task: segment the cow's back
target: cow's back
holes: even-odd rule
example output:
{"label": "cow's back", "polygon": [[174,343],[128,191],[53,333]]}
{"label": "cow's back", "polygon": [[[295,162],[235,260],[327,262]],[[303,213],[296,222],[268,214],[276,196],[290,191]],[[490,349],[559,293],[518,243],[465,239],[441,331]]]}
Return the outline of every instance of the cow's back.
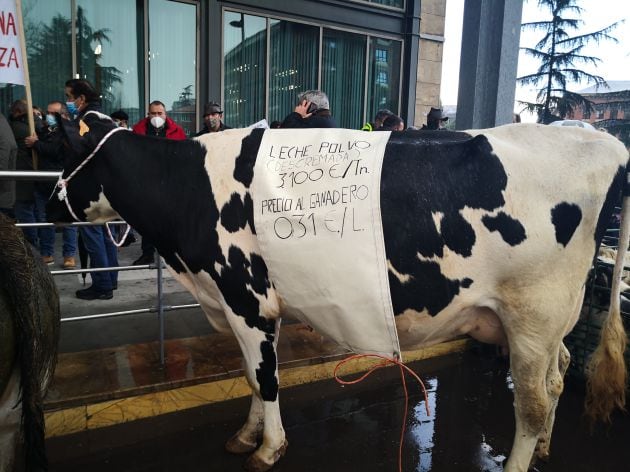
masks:
{"label": "cow's back", "polygon": [[579,274],[575,283],[586,275],[596,245],[621,188],[628,155],[623,145],[609,135],[575,128],[570,129],[554,128],[537,125],[519,125],[459,133],[438,132],[394,134],[388,145],[383,166],[381,201],[386,249],[390,267],[390,283],[395,314],[409,309],[435,315],[455,300],[465,305],[478,303],[480,299],[500,298],[502,287],[509,285],[511,290],[569,274]]}

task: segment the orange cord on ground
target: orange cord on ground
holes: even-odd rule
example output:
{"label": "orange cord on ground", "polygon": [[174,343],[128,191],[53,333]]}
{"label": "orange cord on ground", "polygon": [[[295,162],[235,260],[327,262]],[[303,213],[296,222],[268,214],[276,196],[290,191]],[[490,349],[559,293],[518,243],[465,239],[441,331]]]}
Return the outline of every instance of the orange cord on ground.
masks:
{"label": "orange cord on ground", "polygon": [[[358,383],[362,381],[378,369],[385,367],[391,364],[398,365],[400,370],[403,387],[405,395],[405,406],[403,423],[402,424],[398,457],[399,461],[399,472],[402,472],[402,453],[404,440],[404,436],[406,428],[406,421],[408,413],[408,394],[405,376],[405,370],[420,383],[423,392],[427,416],[430,416],[430,411],[426,389],[424,384],[416,373],[397,359],[390,358],[376,354],[359,354],[353,355],[339,362],[334,369],[334,377],[337,382],[342,385],[350,385]],[[337,374],[338,369],[343,365],[353,360],[362,358],[376,358],[384,361],[376,365],[371,368],[358,379],[347,381],[340,379]]]}

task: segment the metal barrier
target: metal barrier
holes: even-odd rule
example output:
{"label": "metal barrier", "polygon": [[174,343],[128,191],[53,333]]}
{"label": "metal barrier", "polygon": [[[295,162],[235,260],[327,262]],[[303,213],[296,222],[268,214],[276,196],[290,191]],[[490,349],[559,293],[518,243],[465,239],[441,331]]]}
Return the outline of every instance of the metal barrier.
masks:
{"label": "metal barrier", "polygon": [[[52,270],[51,274],[55,276],[80,274],[94,272],[127,271],[147,269],[157,269],[157,305],[153,307],[90,315],[67,318],[61,318],[61,323],[108,318],[148,313],[157,313],[159,326],[160,361],[163,365],[165,360],[164,349],[164,312],[201,307],[198,303],[181,305],[165,305],[163,298],[163,275],[164,263],[156,251],[154,264],[131,266],[122,266],[88,269]],[[36,181],[57,180],[62,172],[28,171],[0,171],[0,180],[27,180]],[[59,224],[49,223],[17,223],[16,226],[22,228],[56,227],[71,226],[105,226],[101,223],[76,222]],[[127,223],[123,221],[113,221],[108,224],[122,225]]]}

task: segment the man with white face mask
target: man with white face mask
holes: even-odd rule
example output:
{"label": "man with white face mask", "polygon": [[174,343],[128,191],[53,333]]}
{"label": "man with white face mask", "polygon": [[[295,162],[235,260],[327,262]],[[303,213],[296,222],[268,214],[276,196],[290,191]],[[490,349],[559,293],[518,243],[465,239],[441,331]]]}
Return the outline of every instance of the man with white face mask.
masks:
{"label": "man with white face mask", "polygon": [[182,127],[176,124],[172,119],[167,116],[165,105],[161,102],[156,100],[149,104],[149,109],[148,116],[141,120],[133,126],[133,133],[151,136],[164,137],[168,139],[181,140],[186,139],[186,135]]}
{"label": "man with white face mask", "polygon": [[[176,140],[182,140],[186,139],[186,135],[182,127],[178,125],[170,118],[167,115],[164,103],[156,100],[149,104],[149,109],[148,116],[136,123],[132,129],[133,133]],[[134,261],[132,265],[142,265],[154,263],[154,259],[155,248],[152,243],[142,237],[142,253],[139,258]]]}

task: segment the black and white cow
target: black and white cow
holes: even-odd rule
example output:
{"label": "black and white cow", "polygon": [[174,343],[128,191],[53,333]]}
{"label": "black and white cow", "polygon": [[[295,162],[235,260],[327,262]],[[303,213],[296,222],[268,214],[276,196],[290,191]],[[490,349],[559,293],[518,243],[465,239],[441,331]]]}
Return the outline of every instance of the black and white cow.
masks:
{"label": "black and white cow", "polygon": [[[580,311],[586,277],[609,216],[625,185],[628,153],[621,143],[605,133],[534,125],[512,125],[493,129],[464,132],[393,132],[385,150],[381,186],[381,206],[391,294],[402,349],[431,345],[466,333],[482,341],[508,346],[514,383],[516,434],[506,471],[526,471],[534,455],[547,456],[555,412],[570,355],[561,340],[573,327]],[[282,293],[277,292],[261,255],[254,225],[251,186],[257,153],[263,134],[274,130],[232,130],[178,142],[120,132],[103,139],[113,125],[88,115],[90,149],[101,143],[102,149],[66,184],[67,202],[78,218],[102,222],[121,216],[156,246],[177,279],[197,298],[215,328],[233,331],[242,349],[246,375],[254,393],[247,423],[226,443],[229,452],[254,452],[246,462],[249,470],[268,470],[284,454],[287,444],[279,413],[276,347],[281,319]],[[614,406],[623,406],[626,379],[622,356],[626,343],[617,303],[613,304],[594,371],[606,376],[594,378],[593,411],[607,416]],[[66,204],[54,195],[47,212],[52,221],[72,221]],[[628,245],[628,210],[624,200],[624,244]],[[63,172],[66,179],[78,164],[79,160]]]}

